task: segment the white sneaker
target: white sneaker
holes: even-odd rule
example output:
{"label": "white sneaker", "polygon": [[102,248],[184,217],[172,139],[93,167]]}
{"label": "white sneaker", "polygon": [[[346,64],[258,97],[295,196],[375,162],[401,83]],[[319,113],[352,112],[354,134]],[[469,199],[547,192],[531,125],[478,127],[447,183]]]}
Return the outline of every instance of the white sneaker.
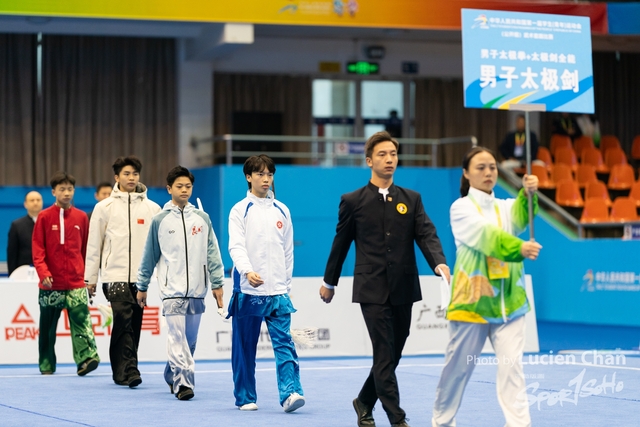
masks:
{"label": "white sneaker", "polygon": [[238,407],[240,411],[253,411],[258,410],[258,407],[256,403],[248,403]]}
{"label": "white sneaker", "polygon": [[292,412],[300,408],[300,407],[304,406],[305,402],[305,398],[297,393],[293,392],[287,399],[283,404],[284,412]]}

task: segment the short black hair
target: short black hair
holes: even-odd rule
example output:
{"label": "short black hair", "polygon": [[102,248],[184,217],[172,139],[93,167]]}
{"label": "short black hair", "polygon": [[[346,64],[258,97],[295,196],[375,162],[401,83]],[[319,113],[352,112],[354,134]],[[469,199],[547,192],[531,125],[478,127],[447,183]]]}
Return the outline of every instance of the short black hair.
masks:
{"label": "short black hair", "polygon": [[64,171],[59,171],[54,174],[51,178],[50,183],[52,189],[55,189],[58,185],[68,183],[75,187],[76,179],[71,175]]}
{"label": "short black hair", "polygon": [[135,156],[131,155],[126,157],[118,157],[114,163],[112,167],[115,175],[119,175],[122,170],[125,166],[132,166],[136,172],[140,173],[142,168],[142,164],[139,158]]}
{"label": "short black hair", "polygon": [[167,178],[167,185],[171,187],[178,177],[188,177],[192,184],[195,182],[195,178],[191,172],[186,168],[179,165],[169,171]]}
{"label": "short black hair", "polygon": [[96,186],[96,193],[99,193],[102,188],[107,187],[112,188],[113,185],[109,182],[105,181],[101,182]]}
{"label": "short black hair", "polygon": [[365,144],[365,157],[370,158],[372,157],[375,146],[380,143],[387,142],[392,142],[397,150],[399,145],[398,141],[391,136],[387,131],[381,131],[375,133],[369,137]]}
{"label": "short black hair", "polygon": [[[265,166],[269,172],[275,174],[276,168],[274,160],[265,154],[261,154],[257,156],[252,156],[247,159],[244,164],[243,168],[243,172],[245,176],[250,175],[254,172],[261,172],[264,170]],[[251,183],[247,182],[249,189],[251,189]]]}

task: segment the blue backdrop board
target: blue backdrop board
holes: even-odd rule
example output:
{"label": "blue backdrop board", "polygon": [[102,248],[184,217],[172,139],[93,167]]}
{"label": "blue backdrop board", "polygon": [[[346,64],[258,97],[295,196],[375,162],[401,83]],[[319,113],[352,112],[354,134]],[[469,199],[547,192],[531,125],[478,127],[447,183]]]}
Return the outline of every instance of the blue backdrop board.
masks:
{"label": "blue backdrop board", "polygon": [[[327,168],[282,165],[277,167],[275,178],[276,197],[290,208],[294,229],[294,247],[295,253],[294,276],[323,276],[326,263],[335,233],[338,216],[338,209],[341,195],[366,185],[371,175],[369,168],[351,167]],[[219,166],[192,171],[196,178],[193,197],[200,197],[205,210],[209,213],[221,248],[225,269],[229,272],[232,266],[228,251],[228,216],[233,205],[245,197],[248,189],[241,165],[233,166]],[[447,259],[453,260],[455,256],[455,247],[451,237],[448,208],[457,197],[460,173],[459,169],[429,169],[404,167],[397,170],[394,180],[395,184],[421,192],[426,212],[437,227]],[[355,253],[353,246],[343,267],[343,275],[352,276],[355,262]],[[420,252],[416,250],[420,274],[427,275],[433,274]]]}
{"label": "blue backdrop board", "polygon": [[[8,233],[12,221],[26,215],[26,211],[23,205],[25,195],[31,191],[37,191],[43,196],[43,209],[51,206],[55,201],[50,187],[27,187],[9,186],[7,187],[0,187],[0,261],[6,261],[6,253]],[[94,197],[95,187],[75,187],[74,206],[86,212],[91,212],[97,202]],[[147,197],[162,206],[171,198],[165,188],[148,188]]]}
{"label": "blue backdrop board", "polygon": [[594,113],[594,100],[590,22],[588,17],[467,9],[462,9],[463,78],[464,86],[464,106],[470,108],[509,109],[511,104],[544,104],[546,111],[588,113]]}

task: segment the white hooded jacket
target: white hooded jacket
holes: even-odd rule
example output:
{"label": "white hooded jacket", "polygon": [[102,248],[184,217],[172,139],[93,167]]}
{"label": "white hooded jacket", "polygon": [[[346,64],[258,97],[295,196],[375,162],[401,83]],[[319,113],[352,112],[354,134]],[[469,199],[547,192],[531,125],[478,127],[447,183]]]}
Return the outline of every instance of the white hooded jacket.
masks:
{"label": "white hooded jacket", "polygon": [[151,228],[147,237],[144,252],[138,273],[137,288],[141,291],[147,291],[153,273],[157,266],[158,286],[162,300],[181,298],[205,299],[209,283],[212,290],[221,287],[224,283],[224,270],[216,237],[208,214],[196,208],[189,202],[182,210],[170,201],[164,205],[162,211],[153,218]]}
{"label": "white hooded jacket", "polygon": [[147,188],[139,182],[134,193],[122,192],[116,182],[112,192],[111,196],[97,203],[91,216],[85,264],[84,282],[88,284],[94,284],[98,282],[98,272],[102,283],[122,282],[135,283],[144,246],[151,223],[152,217],[161,210],[160,206],[147,198]]}
{"label": "white hooded jacket", "polygon": [[[239,202],[232,208],[229,218],[229,252],[234,264],[234,291],[252,295],[280,295],[290,292],[293,264],[293,228],[289,209],[281,202],[274,199],[270,190],[266,198],[258,198],[248,190],[247,197]],[[258,273],[264,283],[256,288],[252,287],[246,278],[246,274],[252,271]]]}

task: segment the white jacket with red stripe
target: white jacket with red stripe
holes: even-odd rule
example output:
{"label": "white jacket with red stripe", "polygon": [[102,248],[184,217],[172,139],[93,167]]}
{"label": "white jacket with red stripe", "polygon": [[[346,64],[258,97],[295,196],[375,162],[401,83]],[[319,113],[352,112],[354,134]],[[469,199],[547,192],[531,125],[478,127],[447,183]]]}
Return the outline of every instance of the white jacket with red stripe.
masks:
{"label": "white jacket with red stripe", "polygon": [[[270,190],[267,198],[258,198],[248,191],[247,197],[239,202],[232,208],[229,218],[229,252],[234,264],[234,291],[252,295],[281,295],[290,291],[293,268],[293,227],[289,210],[283,203],[274,199]],[[246,278],[246,274],[252,271],[258,273],[264,283],[256,288],[252,287]]]}

